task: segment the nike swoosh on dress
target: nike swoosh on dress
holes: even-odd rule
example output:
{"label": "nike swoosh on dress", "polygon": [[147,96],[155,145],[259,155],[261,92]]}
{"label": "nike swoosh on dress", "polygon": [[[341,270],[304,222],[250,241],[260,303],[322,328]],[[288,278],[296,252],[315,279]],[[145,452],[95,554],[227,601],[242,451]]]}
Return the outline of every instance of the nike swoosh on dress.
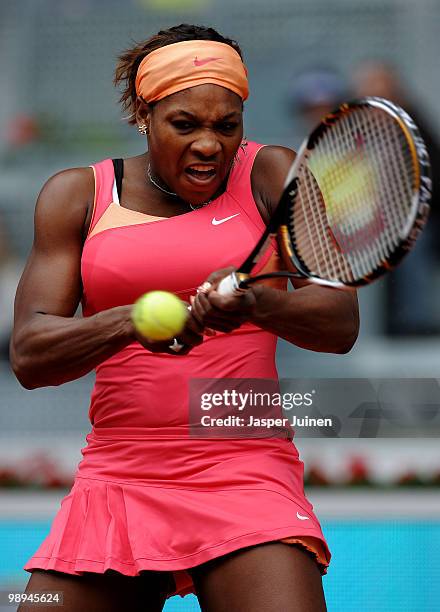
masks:
{"label": "nike swoosh on dress", "polygon": [[212,220],[212,225],[219,225],[241,214],[239,213],[237,213],[235,214],[222,219],[218,220],[214,217]]}

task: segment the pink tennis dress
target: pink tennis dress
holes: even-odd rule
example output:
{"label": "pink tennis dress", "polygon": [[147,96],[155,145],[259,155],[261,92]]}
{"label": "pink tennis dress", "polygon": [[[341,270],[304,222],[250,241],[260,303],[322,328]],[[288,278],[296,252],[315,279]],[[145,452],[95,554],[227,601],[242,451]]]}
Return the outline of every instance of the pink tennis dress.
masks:
{"label": "pink tennis dress", "polygon": [[[203,438],[188,435],[189,380],[199,378],[277,379],[275,360],[276,337],[248,323],[232,333],[205,337],[203,343],[185,356],[150,353],[135,341],[97,367],[89,414],[92,427],[70,492],[63,500],[46,539],[23,569],[30,571],[40,567],[78,575],[112,569],[132,577],[143,570],[171,571],[177,588],[167,596],[195,593],[190,574],[186,570],[237,549],[275,540],[300,544],[314,554],[324,574],[331,556],[311,504],[304,498],[303,467],[291,438]],[[265,229],[253,198],[250,179],[253,162],[262,145],[250,142],[240,148],[238,158],[230,174],[225,193],[201,209],[170,218],[157,218],[121,207],[114,189],[113,161],[107,159],[93,166],[95,177],[95,201],[91,226],[82,254],[83,312],[85,317],[115,306],[130,304],[147,291],[157,289],[172,291],[187,301],[212,271],[241,263]],[[276,252],[270,249],[259,263],[260,270],[276,266]]]}

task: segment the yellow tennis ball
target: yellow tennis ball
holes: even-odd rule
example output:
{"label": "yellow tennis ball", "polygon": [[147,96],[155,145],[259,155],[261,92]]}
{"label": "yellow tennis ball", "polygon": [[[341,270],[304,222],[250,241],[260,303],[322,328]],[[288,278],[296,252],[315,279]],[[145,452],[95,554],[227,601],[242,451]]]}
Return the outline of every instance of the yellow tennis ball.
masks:
{"label": "yellow tennis ball", "polygon": [[170,339],[180,333],[184,327],[188,316],[188,310],[184,303],[174,294],[164,291],[153,291],[143,295],[134,303],[131,315],[134,326],[138,333],[150,340],[157,341]]}

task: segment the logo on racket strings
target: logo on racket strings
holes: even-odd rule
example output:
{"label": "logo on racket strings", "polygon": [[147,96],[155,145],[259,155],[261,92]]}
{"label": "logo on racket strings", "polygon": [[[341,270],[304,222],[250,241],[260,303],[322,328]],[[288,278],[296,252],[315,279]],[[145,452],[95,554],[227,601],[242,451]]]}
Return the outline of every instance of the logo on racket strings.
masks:
{"label": "logo on racket strings", "polygon": [[325,212],[327,217],[329,234],[331,240],[339,251],[346,254],[361,250],[371,243],[373,238],[378,238],[385,229],[385,225],[380,206],[380,195],[377,191],[373,165],[365,154],[359,155],[359,142],[357,142],[358,148],[348,153],[344,158],[335,160],[323,153],[315,155],[310,161],[309,166],[319,186],[325,206]]}

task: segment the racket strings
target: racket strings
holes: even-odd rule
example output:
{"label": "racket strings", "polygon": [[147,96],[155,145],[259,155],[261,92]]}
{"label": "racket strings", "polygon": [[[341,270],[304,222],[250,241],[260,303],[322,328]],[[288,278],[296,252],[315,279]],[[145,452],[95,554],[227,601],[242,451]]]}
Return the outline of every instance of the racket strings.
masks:
{"label": "racket strings", "polygon": [[[375,168],[381,179],[381,184],[383,187],[381,212],[386,224],[386,229],[391,228],[399,228],[404,222],[404,218],[401,207],[393,205],[397,201],[404,202],[406,198],[403,193],[397,194],[393,193],[394,186],[400,186],[401,182],[398,170],[395,165],[395,157],[396,151],[394,146],[392,153],[387,151],[388,138],[392,147],[394,142],[393,131],[390,125],[382,121],[382,117],[378,117],[379,123],[383,123],[382,128],[378,133],[379,140],[383,150],[388,154],[382,159],[374,159]],[[398,233],[393,231],[379,232],[379,235],[385,243],[386,249],[384,260],[392,252],[398,242]],[[395,143],[398,147],[401,143]]]}
{"label": "racket strings", "polygon": [[[334,148],[327,148],[325,141],[320,143],[320,149],[310,157],[309,162],[310,171],[304,164],[300,170],[298,199],[300,206],[295,207],[292,221],[296,236],[297,250],[300,254],[302,261],[313,274],[326,278],[345,278],[352,279],[351,271],[344,256],[335,249],[335,240],[330,229],[322,192],[315,178],[323,174],[324,166],[329,173],[327,180],[331,182],[340,182],[340,174],[338,164],[339,158]],[[306,232],[308,240],[304,239]]]}
{"label": "racket strings", "polygon": [[329,139],[328,146],[336,146],[339,165],[345,159],[344,175],[338,177],[339,181],[343,181],[348,188],[342,199],[335,201],[338,208],[338,216],[334,215],[329,218],[330,224],[335,226],[335,232],[339,246],[344,253],[355,277],[361,277],[368,273],[371,263],[371,246],[367,243],[360,257],[354,258],[350,256],[355,246],[353,237],[359,234],[360,228],[375,221],[371,216],[368,207],[364,206],[365,200],[371,200],[374,196],[369,178],[368,166],[365,157],[365,143],[368,139],[368,133],[360,131],[359,118],[349,114],[338,125],[338,129],[344,135],[336,134],[334,139]]}
{"label": "racket strings", "polygon": [[[415,174],[412,159],[411,152],[401,130],[395,125],[388,127],[392,140],[393,150],[397,155],[390,155],[392,167],[392,171],[395,181],[394,185],[399,191],[400,203],[409,203],[406,207],[400,205],[396,205],[397,200],[393,199],[393,205],[391,208],[394,214],[398,219],[399,227],[404,227],[407,222],[408,216],[410,212],[413,195],[413,188],[415,181]],[[382,116],[379,118],[383,124],[383,132],[386,133],[386,126]],[[406,181],[401,179],[406,177]]]}
{"label": "racket strings", "polygon": [[309,155],[308,168],[304,164],[299,174],[299,190],[291,216],[290,231],[302,264],[313,275],[349,283],[356,279],[367,277],[386,261],[400,243],[413,203],[416,178],[413,156],[406,137],[396,120],[380,109],[359,108],[341,116],[322,136]]}
{"label": "racket strings", "polygon": [[302,166],[299,176],[298,206],[295,209],[295,215],[292,220],[293,224],[297,229],[297,240],[302,246],[302,254],[307,259],[311,258],[314,262],[318,274],[327,267],[326,262],[326,257],[328,250],[325,243],[325,233],[316,232],[316,228],[321,227],[322,211],[322,205],[320,201],[319,189],[314,181],[310,177],[306,167]]}
{"label": "racket strings", "polygon": [[[376,225],[376,240],[379,244],[378,252],[381,259],[383,261],[388,257],[391,251],[390,246],[387,242],[385,232],[381,232],[378,222]],[[389,227],[398,222],[398,220],[395,216],[395,210],[391,207],[383,206],[383,204],[386,200],[386,194],[378,194],[382,205],[381,210],[386,227]],[[374,156],[371,156],[373,166],[375,171],[380,178],[380,184],[386,184],[387,176],[385,169],[387,161],[381,160]],[[384,134],[384,129],[378,131],[379,140],[383,146]],[[371,118],[367,117],[368,122],[373,138],[375,135],[375,131],[371,127]]]}
{"label": "racket strings", "polygon": [[[340,147],[330,147],[327,138],[323,143],[324,145],[317,170],[324,169],[326,160],[330,160],[331,164],[327,170],[326,180],[329,185],[338,184],[343,180],[342,170],[339,164],[341,156],[341,147],[346,146],[345,139],[346,135],[342,129],[340,124],[336,124],[336,133],[335,131],[336,142],[341,145]],[[327,211],[325,204],[323,199],[322,219],[321,226],[325,226],[325,235],[329,237],[328,244],[328,264],[333,258],[338,265],[338,269],[335,278],[342,273],[349,274],[351,272],[344,257],[339,254],[339,252],[335,251],[336,239],[329,225]]]}
{"label": "racket strings", "polygon": [[[359,222],[353,229],[353,236],[355,236],[360,225],[370,223],[371,234],[369,240],[359,252],[359,256],[353,265],[359,265],[358,276],[366,276],[378,263],[378,261],[383,261],[389,256],[389,249],[384,238],[384,234],[381,230],[380,224],[382,220],[382,216],[378,215],[369,220],[365,217],[368,213],[368,208],[364,206],[361,192],[356,192],[357,199],[356,204],[359,211],[364,211],[364,215],[359,215]],[[364,131],[366,143],[374,142],[376,135],[375,124],[371,122],[371,117],[365,117],[366,121]],[[361,163],[372,163],[376,172],[381,176],[384,181],[386,177],[381,174],[381,165],[377,163],[377,157],[370,155],[366,160],[364,155]],[[358,113],[351,117],[355,125],[356,133],[361,133],[362,127]],[[376,206],[381,203],[381,195],[373,192],[368,192],[368,185],[365,189],[365,195],[368,194],[369,198],[377,198]],[[352,236],[351,238],[350,249],[347,256],[350,257],[349,253],[356,248]]]}
{"label": "racket strings", "polygon": [[300,186],[298,194],[298,206],[295,207],[292,219],[292,224],[295,229],[295,234],[297,246],[297,251],[300,255],[302,262],[316,275],[326,278],[340,278],[342,274],[350,276],[350,271],[344,258],[335,253],[327,218],[325,206],[321,192],[316,181],[308,169],[304,165],[300,172]]}
{"label": "racket strings", "polygon": [[[380,230],[378,219],[375,219],[375,222],[373,232],[376,236],[376,244],[369,243],[366,246],[366,260],[363,261],[363,275],[368,274],[369,270],[377,263],[374,250],[375,246],[382,261],[388,257],[389,251],[384,235]],[[369,133],[369,139],[375,139],[375,131],[372,127],[371,121],[371,117],[367,117],[367,129]],[[382,167],[381,164],[377,164],[377,158],[373,156],[372,162],[375,167],[375,169],[381,176],[381,180],[386,180],[386,178],[381,171]],[[355,124],[358,133],[362,131],[362,127],[358,113],[355,113],[352,118]],[[362,208],[362,202],[356,202],[361,210]],[[352,249],[354,246],[352,243]]]}
{"label": "racket strings", "polygon": [[407,222],[412,206],[416,179],[414,166],[409,145],[402,131],[396,122],[392,122],[382,113],[377,113],[376,118],[379,128],[377,132],[378,141],[381,148],[381,157],[377,156],[373,158],[375,162],[377,171],[381,176],[382,180],[380,184],[383,188],[383,194],[384,202],[382,202],[381,212],[387,223],[387,228],[379,234],[386,241],[388,250],[387,255],[394,250],[401,240],[401,234]]}
{"label": "racket strings", "polygon": [[[306,166],[302,167],[302,180],[301,185],[305,187],[300,189],[299,194],[302,217],[295,221],[302,232],[302,238],[305,239],[305,233],[307,233],[307,243],[315,261],[318,274],[325,271],[330,266],[332,275],[338,275],[337,263],[331,256],[331,249],[328,243],[327,236],[328,235],[326,223],[325,206],[318,185]],[[313,204],[311,214],[312,218],[310,224],[308,221],[308,198],[313,198]]]}

